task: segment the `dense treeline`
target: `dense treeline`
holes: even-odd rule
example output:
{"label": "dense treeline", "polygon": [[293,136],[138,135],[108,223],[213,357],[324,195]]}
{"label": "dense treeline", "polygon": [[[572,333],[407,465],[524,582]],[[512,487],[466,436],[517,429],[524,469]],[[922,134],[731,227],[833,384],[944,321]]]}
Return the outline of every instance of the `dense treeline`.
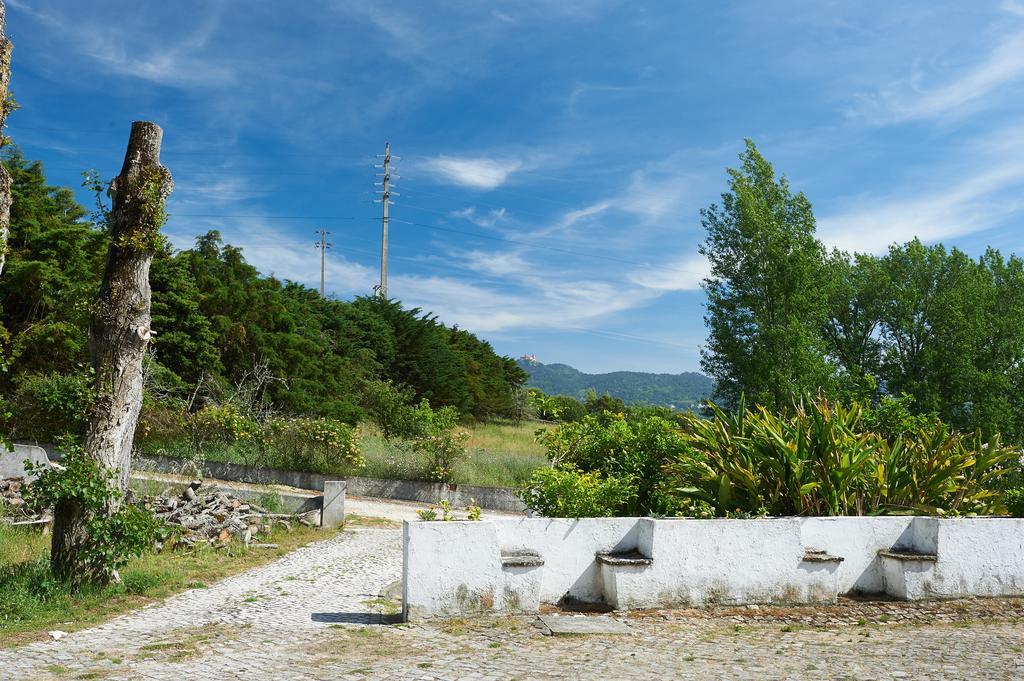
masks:
{"label": "dense treeline", "polygon": [[1024,441],[1024,262],[1016,256],[1005,257],[992,248],[976,259],[959,250],[915,241],[893,246],[882,256],[829,251],[817,238],[811,204],[803,194],[793,192],[749,141],[739,169],[729,169],[729,188],[720,203],[701,212],[708,236],[701,250],[711,263],[712,275],[707,281],[709,339],[702,358],[703,369],[716,379],[716,397],[722,404],[736,406],[741,398],[775,411],[792,411],[794,395],[820,392],[844,399],[865,399],[875,403],[884,395],[910,395],[906,401],[916,413],[933,414],[960,430],[980,430],[987,436],[1000,432],[1015,442]]}
{"label": "dense treeline", "polygon": [[[198,237],[193,248],[176,253],[167,245],[158,253],[151,270],[153,325],[156,334],[148,380],[150,398],[192,399],[197,409],[205,396],[214,397],[256,377],[261,399],[280,413],[327,416],[353,423],[362,417],[362,390],[369,380],[383,379],[407,386],[417,400],[425,398],[435,407],[452,406],[468,417],[485,418],[513,413],[525,375],[510,358],[497,356],[490,345],[467,331],[448,327],[418,309],[405,310],[399,302],[363,297],[350,301],[324,299],[306,286],[263,276],[244,259],[241,249],[224,243],[215,230]],[[16,149],[7,149],[3,161],[12,176],[13,200],[8,264],[0,281],[0,395],[6,396],[6,430],[56,427],[51,421],[72,420],[81,400],[88,363],[88,318],[98,289],[108,237],[68,189],[48,186],[40,163],[27,161]]]}

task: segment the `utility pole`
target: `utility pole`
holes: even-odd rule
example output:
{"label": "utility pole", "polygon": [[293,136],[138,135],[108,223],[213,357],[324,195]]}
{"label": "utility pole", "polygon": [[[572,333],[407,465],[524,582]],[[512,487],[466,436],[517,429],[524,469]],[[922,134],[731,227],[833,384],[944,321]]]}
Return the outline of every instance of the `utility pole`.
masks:
{"label": "utility pole", "polygon": [[[385,143],[385,152],[383,156],[378,155],[378,158],[383,158],[383,163],[374,166],[382,169],[383,173],[376,173],[383,179],[377,185],[382,187],[381,194],[381,199],[377,200],[382,204],[382,241],[381,260],[380,283],[375,288],[377,295],[384,300],[388,299],[387,285],[388,275],[388,251],[389,205],[394,205],[390,197],[400,195],[392,191],[391,183],[392,177],[390,170],[392,158],[390,151],[390,143]],[[395,179],[399,179],[396,174]]]}
{"label": "utility pole", "polygon": [[320,251],[320,293],[321,297],[325,297],[325,256],[326,250],[334,246],[326,240],[331,233],[323,226],[320,231],[320,240],[314,244]]}

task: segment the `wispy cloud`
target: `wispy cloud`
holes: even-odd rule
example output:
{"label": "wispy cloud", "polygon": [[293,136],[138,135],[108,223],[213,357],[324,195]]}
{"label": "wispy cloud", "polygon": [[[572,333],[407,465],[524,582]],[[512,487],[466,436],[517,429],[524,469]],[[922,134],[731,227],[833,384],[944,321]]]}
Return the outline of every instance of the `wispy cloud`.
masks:
{"label": "wispy cloud", "polygon": [[876,253],[884,251],[890,244],[906,242],[916,237],[929,243],[991,229],[1021,210],[1020,192],[1024,187],[1024,125],[1014,128],[1000,129],[980,139],[971,141],[951,155],[949,163],[928,169],[927,179],[915,184],[910,184],[889,195],[861,195],[847,199],[844,206],[819,219],[819,235],[825,243],[845,250]]}
{"label": "wispy cloud", "polygon": [[630,281],[643,287],[661,292],[680,291],[692,291],[700,289],[701,282],[711,274],[710,264],[704,256],[697,254],[690,254],[670,262],[666,265],[654,269],[646,268],[632,272],[628,277]]}
{"label": "wispy cloud", "polygon": [[503,159],[480,157],[452,157],[443,155],[437,158],[426,161],[423,166],[441,180],[471,189],[490,190],[504,185],[512,174],[523,169],[525,165],[524,160],[511,158]]}
{"label": "wispy cloud", "polygon": [[[1005,36],[979,61],[964,69],[945,82],[929,83],[929,74],[918,72],[906,79],[893,83],[873,94],[862,96],[851,114],[877,124],[886,124],[933,118],[979,106],[999,91],[1024,78],[1024,32],[1016,32]],[[1003,3],[1003,9],[1015,14],[1024,15],[1024,10],[1019,3]]]}
{"label": "wispy cloud", "polygon": [[1005,164],[971,176],[945,187],[919,193],[907,192],[916,197],[907,199],[902,196],[862,197],[857,201],[862,205],[827,216],[819,221],[819,235],[826,244],[848,251],[880,253],[893,243],[901,243],[917,238],[929,243],[973,233],[993,227],[1021,207],[1013,200],[995,200],[1000,191],[1024,185],[1024,162]]}
{"label": "wispy cloud", "polygon": [[505,222],[510,218],[507,209],[503,207],[484,212],[477,211],[477,207],[473,206],[451,212],[450,216],[466,220],[478,226],[490,229],[495,227]]}
{"label": "wispy cloud", "polygon": [[[32,6],[22,0],[8,0],[10,5],[58,33],[84,56],[92,59],[112,74],[141,78],[158,84],[178,87],[221,86],[229,84],[235,80],[235,72],[226,65],[203,59],[200,55],[219,25],[221,2],[208,3],[206,12],[201,14],[194,29],[184,36],[172,39],[165,35],[141,30],[139,39],[133,39],[129,32],[109,24],[100,25],[94,21],[69,21],[65,15]],[[170,44],[160,44],[162,39],[167,40]]]}

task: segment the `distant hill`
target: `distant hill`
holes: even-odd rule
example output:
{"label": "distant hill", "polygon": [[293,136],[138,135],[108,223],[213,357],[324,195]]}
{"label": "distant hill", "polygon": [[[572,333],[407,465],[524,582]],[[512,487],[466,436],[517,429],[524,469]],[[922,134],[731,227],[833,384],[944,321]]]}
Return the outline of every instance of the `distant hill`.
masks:
{"label": "distant hill", "polygon": [[696,372],[673,374],[621,371],[601,374],[587,374],[565,364],[545,364],[519,360],[519,365],[529,376],[527,386],[539,388],[549,395],[564,394],[583,400],[588,390],[592,389],[599,395],[606,392],[628,403],[640,403],[684,409],[692,407],[712,394],[713,379]]}

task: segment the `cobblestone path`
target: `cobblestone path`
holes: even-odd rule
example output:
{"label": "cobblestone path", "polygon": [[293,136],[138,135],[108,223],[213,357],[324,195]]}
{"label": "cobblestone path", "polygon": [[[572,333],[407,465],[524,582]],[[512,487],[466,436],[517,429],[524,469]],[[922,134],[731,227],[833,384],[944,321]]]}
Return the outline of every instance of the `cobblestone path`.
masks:
{"label": "cobblestone path", "polygon": [[654,613],[622,618],[634,630],[632,635],[545,637],[533,625],[534,617],[500,617],[406,625],[395,625],[378,593],[401,575],[400,531],[367,529],[344,533],[206,589],[199,589],[56,641],[0,651],[0,679],[100,678],[123,679],[487,679],[847,679],[1024,679],[1024,599],[1003,599],[920,604],[850,602],[834,608],[748,609]]}

